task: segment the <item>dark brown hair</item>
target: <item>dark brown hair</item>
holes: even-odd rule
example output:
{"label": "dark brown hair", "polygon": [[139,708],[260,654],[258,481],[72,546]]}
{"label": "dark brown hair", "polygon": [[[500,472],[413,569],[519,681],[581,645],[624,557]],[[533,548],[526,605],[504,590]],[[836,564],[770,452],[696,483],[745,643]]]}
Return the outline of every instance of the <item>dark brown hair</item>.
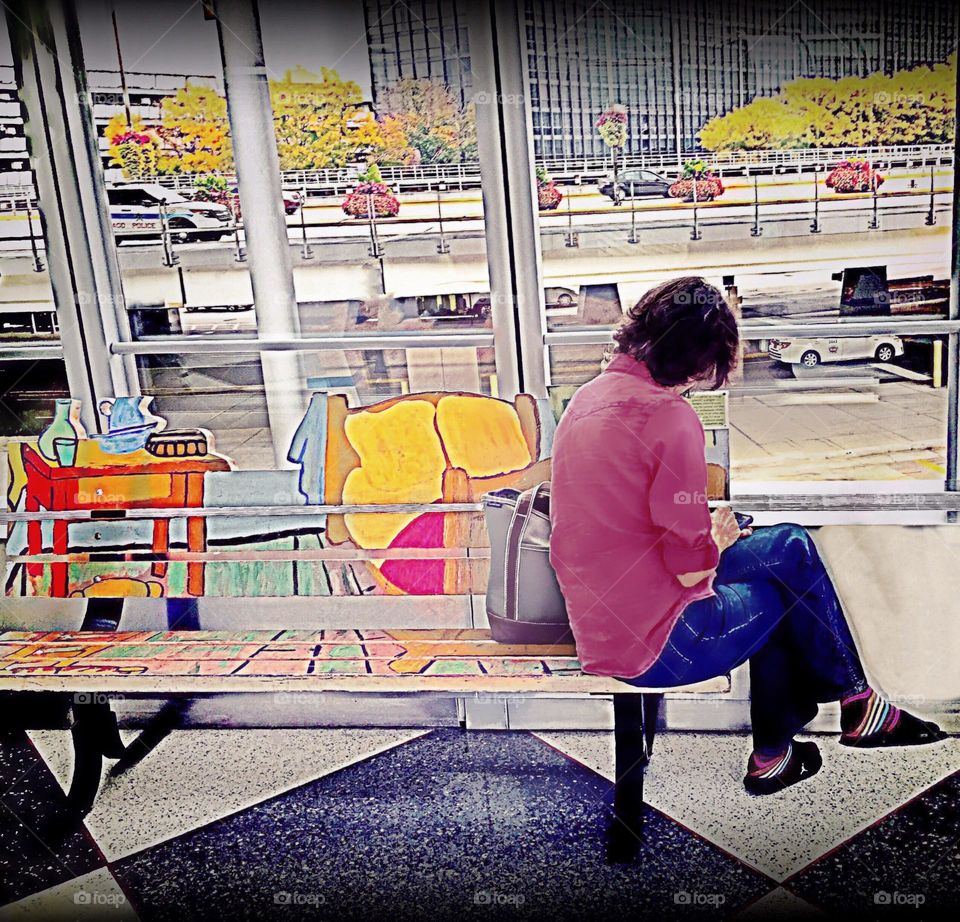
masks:
{"label": "dark brown hair", "polygon": [[650,290],[628,311],[626,321],[614,335],[618,352],[628,354],[645,363],[655,381],[664,386],[672,386],[713,377],[714,388],[724,385],[737,359],[739,337],[736,320],[721,292],[700,277],[682,277],[662,284]]}

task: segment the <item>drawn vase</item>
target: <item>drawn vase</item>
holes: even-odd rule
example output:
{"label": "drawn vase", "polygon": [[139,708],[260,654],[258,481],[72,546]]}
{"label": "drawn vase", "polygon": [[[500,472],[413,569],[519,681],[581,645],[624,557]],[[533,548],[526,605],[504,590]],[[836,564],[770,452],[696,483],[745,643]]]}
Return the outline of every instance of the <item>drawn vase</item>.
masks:
{"label": "drawn vase", "polygon": [[43,457],[51,461],[59,461],[57,454],[56,442],[70,442],[75,445],[81,439],[86,437],[85,431],[80,421],[80,401],[69,399],[57,399],[55,403],[54,416],[51,422],[41,434],[38,441],[38,450]]}
{"label": "drawn vase", "polygon": [[127,396],[104,400],[99,404],[100,414],[108,420],[108,434],[99,437],[100,445],[103,451],[112,454],[120,454],[142,449],[151,433],[165,424],[165,420],[151,413],[149,406],[153,397],[131,397]]}

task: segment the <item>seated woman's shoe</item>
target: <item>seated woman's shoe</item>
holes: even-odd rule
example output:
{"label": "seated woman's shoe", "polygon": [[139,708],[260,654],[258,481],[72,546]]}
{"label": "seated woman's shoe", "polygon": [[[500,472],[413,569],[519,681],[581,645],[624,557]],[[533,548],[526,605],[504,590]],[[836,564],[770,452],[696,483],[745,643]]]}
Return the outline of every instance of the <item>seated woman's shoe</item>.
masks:
{"label": "seated woman's shoe", "polygon": [[903,711],[899,711],[897,720],[875,732],[867,734],[842,733],[839,741],[842,745],[855,748],[888,748],[927,745],[939,742],[949,737],[936,723],[923,720]]}
{"label": "seated woman's shoe", "polygon": [[744,787],[749,795],[760,796],[778,793],[795,784],[811,777],[817,773],[822,765],[822,758],[816,743],[793,741],[783,755],[765,760],[755,754],[751,755],[747,774],[744,779]]}
{"label": "seated woman's shoe", "polygon": [[948,737],[934,722],[923,720],[900,709],[886,701],[870,688],[861,693],[843,700],[841,704],[841,745],[857,748],[884,748],[934,744]]}

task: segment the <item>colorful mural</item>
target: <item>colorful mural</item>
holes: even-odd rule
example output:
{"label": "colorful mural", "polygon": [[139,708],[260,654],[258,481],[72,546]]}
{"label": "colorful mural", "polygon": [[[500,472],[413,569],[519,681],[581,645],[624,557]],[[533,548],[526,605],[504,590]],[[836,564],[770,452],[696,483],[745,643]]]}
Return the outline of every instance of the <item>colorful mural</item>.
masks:
{"label": "colorful mural", "polygon": [[[52,423],[36,441],[8,443],[9,510],[59,513],[62,517],[15,522],[8,527],[6,593],[25,596],[174,598],[360,595],[456,595],[485,592],[489,565],[482,513],[421,511],[259,516],[247,514],[249,507],[299,504],[313,506],[477,503],[484,493],[507,487],[522,489],[550,479],[549,449],[555,420],[548,403],[521,393],[512,402],[469,392],[414,393],[352,408],[344,395],[315,392],[287,452],[297,471],[240,471],[214,448],[212,436],[203,430],[172,430],[149,410],[149,399],[120,398],[100,404],[109,432],[88,438],[81,428],[76,401],[59,401]],[[724,404],[699,410],[707,428],[711,499],[727,497],[729,457]],[[230,516],[170,515],[166,510],[229,506]],[[68,518],[68,512],[96,513],[95,521]],[[157,512],[142,519],[124,515],[133,509]],[[552,395],[558,416],[565,404]]]}
{"label": "colorful mural", "polygon": [[[243,516],[245,506],[270,505],[286,483],[284,471],[236,472],[230,460],[214,451],[212,436],[203,430],[176,432],[165,429],[165,421],[149,413],[148,400],[119,398],[100,405],[110,428],[106,435],[87,438],[79,426],[76,402],[64,400],[39,442],[10,443],[8,509],[26,512],[98,511],[98,526],[62,518],[13,523],[8,530],[8,594],[63,597],[164,597],[365,594],[440,595],[484,591],[488,565],[482,554],[470,559],[466,550],[487,545],[480,513],[394,513],[300,516],[295,524]],[[526,394],[511,402],[476,394],[440,392],[406,395],[363,407],[349,407],[345,396],[315,393],[289,448],[289,459],[300,467],[297,482],[301,503],[313,505],[476,502],[485,491],[503,486],[525,487],[550,477],[537,402]],[[237,517],[217,519],[216,556],[210,554],[206,517],[153,518],[149,538],[143,534],[143,522],[123,519],[125,510],[189,508],[210,505],[211,484],[222,494],[213,504],[237,507]],[[234,490],[213,477],[226,475],[245,484]]]}

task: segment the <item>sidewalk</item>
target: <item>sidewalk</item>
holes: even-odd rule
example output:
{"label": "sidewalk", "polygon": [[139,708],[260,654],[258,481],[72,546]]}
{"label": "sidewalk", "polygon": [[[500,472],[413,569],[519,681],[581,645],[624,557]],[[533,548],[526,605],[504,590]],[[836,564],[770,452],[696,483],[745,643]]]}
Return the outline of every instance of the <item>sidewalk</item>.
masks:
{"label": "sidewalk", "polygon": [[946,390],[920,386],[906,381],[880,384],[874,401],[865,393],[862,402],[846,402],[850,392],[837,392],[833,403],[829,393],[817,396],[808,403],[785,403],[783,394],[730,398],[732,477],[743,480],[920,479],[941,479],[945,472],[946,444]]}

